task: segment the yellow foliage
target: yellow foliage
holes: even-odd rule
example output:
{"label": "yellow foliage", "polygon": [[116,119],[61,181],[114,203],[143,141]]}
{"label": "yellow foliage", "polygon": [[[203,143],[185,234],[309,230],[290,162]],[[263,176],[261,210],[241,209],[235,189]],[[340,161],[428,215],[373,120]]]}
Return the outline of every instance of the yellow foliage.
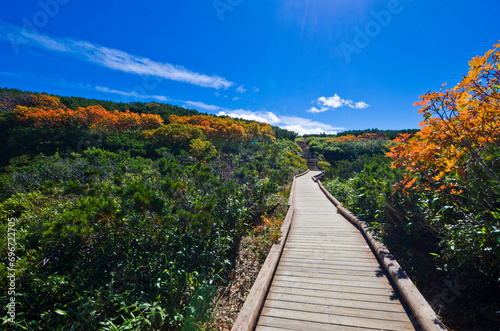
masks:
{"label": "yellow foliage", "polygon": [[217,151],[215,147],[211,142],[202,140],[197,138],[190,141],[190,155],[195,158],[199,160],[209,160],[217,156]]}
{"label": "yellow foliage", "polygon": [[190,125],[199,129],[204,133],[207,138],[218,140],[241,141],[247,141],[255,139],[275,141],[275,134],[270,125],[263,123],[252,122],[248,123],[230,118],[223,118],[204,115],[187,116],[183,117],[173,115],[169,115],[169,121],[170,123]]}

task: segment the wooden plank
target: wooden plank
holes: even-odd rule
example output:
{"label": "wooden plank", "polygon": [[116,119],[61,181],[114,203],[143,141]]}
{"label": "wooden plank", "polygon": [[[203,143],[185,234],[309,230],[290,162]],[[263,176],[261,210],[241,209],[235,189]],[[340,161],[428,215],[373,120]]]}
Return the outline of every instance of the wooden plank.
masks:
{"label": "wooden plank", "polygon": [[288,242],[306,244],[310,245],[310,244],[333,245],[341,245],[362,246],[369,247],[368,243],[361,238],[357,237],[350,237],[344,236],[337,238],[333,236],[322,236],[324,237],[316,236],[311,236],[307,237],[303,235],[299,236],[293,234]]}
{"label": "wooden plank", "polygon": [[294,238],[300,237],[304,239],[315,238],[323,239],[342,240],[342,239],[349,240],[359,240],[364,238],[357,233],[348,229],[340,229],[336,230],[335,228],[322,228],[320,231],[316,228],[305,228],[301,229],[297,228],[290,231],[290,235]]}
{"label": "wooden plank", "polygon": [[386,271],[377,264],[372,261],[368,260],[364,260],[352,261],[347,259],[342,261],[343,260],[318,260],[307,258],[300,258],[292,257],[287,256],[287,257],[282,259],[282,264],[310,266],[312,267],[316,266],[320,267],[331,268],[359,270],[369,269],[376,270],[374,269]]}
{"label": "wooden plank", "polygon": [[326,229],[320,232],[319,233],[309,228],[299,229],[300,228],[296,228],[290,231],[292,235],[298,234],[299,235],[304,235],[321,236],[342,237],[346,236],[351,237],[359,237],[359,234],[355,233],[354,232],[354,231],[349,230],[339,231],[341,230],[336,231],[335,229]]}
{"label": "wooden plank", "polygon": [[[301,255],[308,254],[307,256],[324,258],[332,260],[344,252],[338,250],[329,250],[327,251],[319,249],[308,249],[296,247],[292,249],[285,246],[284,253],[287,253],[297,255]],[[374,261],[378,261],[369,250],[362,252],[356,252],[356,255],[350,260],[355,261],[364,259],[368,259]],[[320,254],[312,255],[316,253]]]}
{"label": "wooden plank", "polygon": [[312,261],[306,261],[308,260],[300,261],[292,261],[288,259],[284,260],[279,261],[281,266],[286,266],[307,268],[324,269],[329,270],[348,271],[363,272],[370,273],[375,276],[379,277],[379,275],[386,275],[385,270],[379,266],[371,265],[373,266],[349,265],[319,263]]}
{"label": "wooden plank", "polygon": [[276,270],[276,274],[285,275],[283,274],[306,275],[312,277],[322,278],[337,279],[353,280],[360,281],[367,281],[379,283],[383,283],[389,285],[388,279],[382,274],[379,276],[356,271],[340,270],[324,270],[308,268],[304,268],[287,266],[280,266]]}
{"label": "wooden plank", "polygon": [[313,259],[306,255],[303,256],[290,253],[291,254],[284,255],[283,253],[281,261],[287,262],[314,263],[320,263],[324,265],[336,265],[349,266],[372,267],[381,267],[375,260],[369,259],[363,259],[351,260],[353,259],[336,260],[320,259],[322,258]]}
{"label": "wooden plank", "polygon": [[356,331],[375,330],[372,328],[360,328],[345,326],[303,321],[295,319],[290,319],[280,318],[268,316],[261,316],[259,323],[256,330],[265,330],[264,327],[270,327],[289,330],[297,330],[304,331],[308,330],[321,331]]}
{"label": "wooden plank", "polygon": [[364,246],[358,245],[341,244],[333,243],[304,243],[293,241],[289,242],[287,242],[287,246],[288,248],[297,247],[305,248],[320,249],[337,249],[341,250],[344,249],[360,251],[364,251],[371,252],[371,251],[368,245],[362,245]]}
{"label": "wooden plank", "polygon": [[320,235],[324,233],[334,235],[340,237],[343,235],[347,235],[356,236],[362,238],[359,233],[355,233],[356,229],[353,227],[347,227],[337,224],[322,224],[319,223],[315,224],[310,224],[302,227],[298,226],[291,232],[294,234],[297,232],[309,232],[316,236]]}
{"label": "wooden plank", "polygon": [[343,255],[347,255],[352,256],[351,261],[354,261],[366,259],[374,261],[378,261],[374,257],[370,252],[356,252],[356,254],[347,254],[346,252],[338,251],[328,251],[322,250],[304,249],[294,248],[293,250],[288,248],[285,245],[284,252],[296,255],[304,255],[316,258],[322,258],[331,259],[339,257],[343,254]]}
{"label": "wooden plank", "polygon": [[[369,252],[356,252],[333,250],[320,250],[294,249],[291,254],[296,257],[300,256],[302,257],[309,258],[312,260],[349,261],[361,261],[359,262],[368,261],[376,261],[373,257]],[[289,249],[285,248],[284,252],[289,252]]]}
{"label": "wooden plank", "polygon": [[309,244],[312,242],[316,243],[321,246],[325,245],[336,246],[364,247],[365,246],[369,248],[366,242],[354,239],[344,238],[340,240],[330,237],[319,237],[319,236],[315,238],[313,237],[301,239],[296,238],[291,238],[286,242],[290,243],[305,244]]}
{"label": "wooden plank", "polygon": [[295,234],[291,234],[287,241],[309,242],[314,241],[323,241],[329,243],[356,243],[362,245],[366,244],[366,241],[358,236],[344,236],[338,237],[331,235],[322,235],[324,236],[317,235]]}
{"label": "wooden plank", "polygon": [[375,304],[371,302],[350,300],[333,298],[329,298],[297,295],[281,293],[269,292],[268,295],[267,300],[278,300],[282,301],[306,303],[347,308],[362,309],[377,311],[398,312],[404,313],[405,311],[401,305],[394,304],[390,303],[379,303]]}
{"label": "wooden plank", "polygon": [[368,259],[355,259],[355,260],[350,257],[346,257],[338,256],[336,260],[322,258],[321,256],[311,256],[295,254],[290,254],[285,256],[284,261],[291,262],[296,262],[305,264],[310,263],[319,263],[328,266],[349,266],[353,267],[357,266],[362,267],[370,267],[377,268],[380,266],[374,260]]}
{"label": "wooden plank", "polygon": [[[293,250],[293,254],[302,254],[302,256],[308,256],[312,259],[320,259],[324,257],[331,260],[336,259],[343,259],[351,261],[364,260],[369,260],[376,261],[373,256],[370,252],[358,251],[353,252],[348,250],[320,250],[300,248],[295,247]],[[288,251],[291,249],[286,246],[285,250]]]}
{"label": "wooden plank", "polygon": [[323,238],[327,236],[333,238],[360,238],[359,233],[355,233],[355,232],[349,229],[340,229],[336,230],[333,228],[325,228],[318,232],[317,229],[311,228],[296,228],[291,231],[292,236],[298,235],[302,236],[306,236],[308,235],[314,237],[323,237]]}
{"label": "wooden plank", "polygon": [[335,277],[344,276],[348,278],[350,277],[354,278],[358,280],[365,279],[371,279],[375,278],[390,285],[384,271],[369,271],[361,270],[339,269],[327,269],[313,268],[306,266],[296,266],[284,265],[280,264],[279,269],[279,273],[288,272],[296,272],[309,273],[312,275],[318,275],[322,277]]}
{"label": "wooden plank", "polygon": [[363,288],[375,288],[380,289],[393,288],[385,282],[377,282],[365,281],[353,280],[351,276],[348,280],[344,279],[319,277],[312,277],[309,275],[298,275],[290,273],[288,274],[275,274],[275,279],[286,278],[294,278],[301,282],[319,284],[356,287]]}
{"label": "wooden plank", "polygon": [[345,281],[349,284],[357,283],[364,284],[361,286],[369,287],[390,286],[386,279],[383,279],[375,277],[365,277],[349,275],[332,274],[328,274],[312,272],[311,273],[300,271],[282,269],[278,268],[274,274],[284,276],[294,276],[308,278],[313,279],[318,281],[325,280]]}
{"label": "wooden plank", "polygon": [[341,233],[334,231],[330,234],[326,233],[314,233],[308,234],[304,232],[297,234],[291,230],[289,239],[294,240],[298,240],[305,241],[313,239],[313,240],[320,239],[327,240],[331,240],[334,242],[349,241],[353,241],[362,243],[366,243],[364,238],[358,234],[348,234],[347,232]]}
{"label": "wooden plank", "polygon": [[312,312],[290,310],[288,309],[271,309],[265,307],[262,312],[263,316],[277,317],[281,318],[296,319],[303,321],[317,322],[332,325],[332,330],[336,326],[347,326],[359,328],[368,328],[399,331],[404,330],[416,330],[410,322],[391,321],[385,320],[373,319],[358,317],[347,316],[332,314],[327,314]]}
{"label": "wooden plank", "polygon": [[256,330],[263,331],[284,331],[288,330],[292,331],[293,329],[279,327],[265,326],[257,326]]}
{"label": "wooden plank", "polygon": [[292,243],[287,243],[287,248],[294,248],[312,251],[341,251],[367,253],[371,253],[371,250],[367,247],[362,247],[358,248],[354,246],[344,246],[336,245],[338,246],[330,245],[307,245]]}
{"label": "wooden plank", "polygon": [[[297,245],[293,243],[289,243],[289,245],[286,245],[286,249],[291,249],[299,251],[318,252],[324,252],[326,251],[332,253],[336,251],[342,252],[343,251],[350,251],[349,248],[339,246],[335,247],[323,247],[313,246]],[[365,254],[369,256],[373,259],[375,259],[370,249],[368,248],[361,248],[363,249],[358,249],[357,248],[356,253]]]}
{"label": "wooden plank", "polygon": [[293,310],[329,314],[333,313],[339,315],[349,316],[392,321],[401,321],[408,322],[409,320],[406,312],[390,312],[371,310],[328,306],[305,303],[292,303],[284,301],[274,300],[267,300],[264,307],[273,308],[289,309]]}
{"label": "wooden plank", "polygon": [[310,238],[321,238],[323,239],[330,238],[334,240],[340,240],[344,239],[353,240],[363,241],[365,240],[360,234],[350,230],[351,229],[344,229],[346,230],[332,228],[327,231],[316,232],[309,228],[308,230],[304,229],[299,231],[299,229],[294,229],[290,231],[291,238],[299,238],[303,240],[306,240]]}
{"label": "wooden plank", "polygon": [[368,288],[366,287],[342,285],[330,284],[325,284],[313,282],[309,282],[305,281],[299,277],[281,276],[276,276],[273,282],[273,286],[279,286],[280,284],[284,284],[289,287],[296,288],[300,288],[334,292],[358,293],[376,296],[381,295],[396,295],[396,291],[392,288],[386,287],[372,287]]}
{"label": "wooden plank", "polygon": [[394,294],[376,295],[367,294],[361,293],[356,293],[340,291],[328,291],[313,289],[306,289],[294,287],[288,287],[288,284],[284,284],[281,286],[273,283],[273,285],[270,289],[270,293],[274,293],[289,294],[313,297],[329,298],[350,300],[357,301],[361,301],[377,303],[385,303],[392,304],[401,305],[401,303],[398,296]]}
{"label": "wooden plank", "polygon": [[336,230],[334,226],[330,226],[330,228],[326,228],[322,231],[318,233],[317,229],[306,226],[301,226],[295,225],[293,229],[292,229],[290,233],[294,234],[294,233],[298,232],[303,234],[310,233],[314,235],[331,234],[340,236],[344,235],[359,236],[359,233],[355,233],[357,229],[353,226],[349,227],[343,226]]}

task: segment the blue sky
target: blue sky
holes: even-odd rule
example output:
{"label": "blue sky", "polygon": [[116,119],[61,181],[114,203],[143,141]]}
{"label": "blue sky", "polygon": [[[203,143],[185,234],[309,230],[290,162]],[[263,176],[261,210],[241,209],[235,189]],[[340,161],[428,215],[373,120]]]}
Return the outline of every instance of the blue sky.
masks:
{"label": "blue sky", "polygon": [[469,61],[473,56],[484,53],[500,40],[498,17],[500,2],[489,0],[464,1],[396,0],[223,0],[152,1],[41,0],[37,1],[5,1],[0,12],[0,86],[42,92],[118,101],[157,101],[170,103],[212,114],[224,114],[263,121],[304,134],[369,128],[392,129],[417,128],[421,118],[413,104],[426,91],[439,89],[442,84],[455,85],[467,71]]}

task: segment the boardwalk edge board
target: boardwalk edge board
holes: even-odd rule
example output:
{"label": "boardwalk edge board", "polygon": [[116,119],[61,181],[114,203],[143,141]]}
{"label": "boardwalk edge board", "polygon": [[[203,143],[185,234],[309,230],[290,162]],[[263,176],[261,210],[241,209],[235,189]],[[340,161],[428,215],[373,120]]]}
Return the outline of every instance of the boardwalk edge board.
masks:
{"label": "boardwalk edge board", "polygon": [[427,301],[415,286],[396,260],[385,246],[373,236],[366,222],[360,220],[348,210],[334,197],[324,188],[320,181],[323,175],[323,173],[313,177],[313,179],[327,197],[335,206],[340,214],[341,214],[352,223],[360,230],[390,276],[396,285],[402,297],[409,307],[420,325],[424,331],[439,330],[447,330]]}
{"label": "boardwalk edge board", "polygon": [[303,176],[310,171],[309,170],[294,176],[288,202],[289,208],[281,229],[282,235],[279,241],[273,245],[262,267],[256,280],[253,285],[239,314],[232,328],[232,331],[241,331],[254,330],[255,328],[266,297],[272,282],[273,277],[282,253],[291,224],[294,211],[294,197],[295,179],[299,177]]}

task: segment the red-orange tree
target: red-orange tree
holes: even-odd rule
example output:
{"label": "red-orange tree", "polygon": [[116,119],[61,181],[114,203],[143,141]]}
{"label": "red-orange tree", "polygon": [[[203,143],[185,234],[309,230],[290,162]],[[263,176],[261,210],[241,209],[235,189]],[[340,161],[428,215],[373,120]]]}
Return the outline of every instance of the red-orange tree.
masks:
{"label": "red-orange tree", "polygon": [[483,56],[478,56],[469,61],[470,71],[455,88],[426,93],[416,105],[421,107],[420,112],[424,117],[421,131],[414,136],[402,135],[395,140],[396,144],[387,155],[394,159],[392,167],[404,169],[406,178],[398,184],[398,188],[405,190],[424,190],[433,194],[454,210],[453,216],[445,219],[437,217],[434,225],[440,230],[449,248],[448,253],[453,255],[466,253],[470,259],[479,259],[484,262],[482,266],[490,271],[499,266],[500,256],[499,240],[500,228],[499,222],[500,218],[500,43]]}
{"label": "red-orange tree", "polygon": [[[101,106],[80,107],[75,110],[66,108],[55,99],[49,100],[43,98],[42,102],[36,107],[17,106],[14,111],[18,120],[26,125],[41,128],[51,128],[71,126],[83,126],[98,130],[111,131],[116,130],[121,131],[137,129],[153,129],[158,127],[164,123],[159,115],[133,113],[129,111],[121,112],[117,111],[111,112],[107,111]],[[55,97],[46,96],[51,98]]]}

